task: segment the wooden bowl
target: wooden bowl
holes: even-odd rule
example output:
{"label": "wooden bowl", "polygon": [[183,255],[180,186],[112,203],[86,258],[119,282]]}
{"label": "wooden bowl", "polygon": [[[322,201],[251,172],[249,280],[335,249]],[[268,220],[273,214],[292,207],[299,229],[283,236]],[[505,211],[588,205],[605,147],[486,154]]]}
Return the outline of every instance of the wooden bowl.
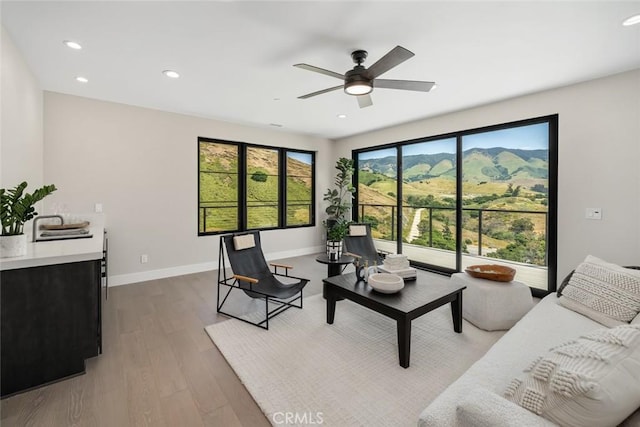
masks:
{"label": "wooden bowl", "polygon": [[513,280],[515,276],[516,270],[512,268],[505,266],[493,264],[487,265],[473,265],[466,268],[465,272],[471,276],[476,278],[480,278],[500,282],[509,282]]}

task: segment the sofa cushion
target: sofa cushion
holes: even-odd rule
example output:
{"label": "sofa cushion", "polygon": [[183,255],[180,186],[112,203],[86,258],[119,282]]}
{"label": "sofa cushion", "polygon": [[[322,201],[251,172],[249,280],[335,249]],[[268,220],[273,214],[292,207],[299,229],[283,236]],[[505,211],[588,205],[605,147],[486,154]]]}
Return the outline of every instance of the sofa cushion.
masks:
{"label": "sofa cushion", "polygon": [[559,301],[562,306],[586,316],[606,326],[612,327],[624,323],[629,323],[640,311],[640,271],[629,269],[603,261],[593,256],[587,256],[584,262],[577,267],[563,291]]}
{"label": "sofa cushion", "polygon": [[551,349],[547,354],[536,359],[525,371],[525,375],[515,378],[505,391],[505,398],[557,424],[569,426],[617,426],[640,406],[640,325],[624,325],[609,329],[598,329],[577,339]]}
{"label": "sofa cushion", "polygon": [[[521,374],[528,361],[536,355],[545,354],[548,350],[578,336],[587,334],[603,326],[584,316],[558,305],[558,298],[554,292],[541,300],[512,328],[489,349],[486,354],[473,365],[430,404],[420,415],[419,427],[452,427],[457,426],[456,406],[473,388],[483,387],[501,396],[513,378]],[[465,328],[475,326],[465,323]],[[496,334],[501,332],[487,332],[487,334]]]}

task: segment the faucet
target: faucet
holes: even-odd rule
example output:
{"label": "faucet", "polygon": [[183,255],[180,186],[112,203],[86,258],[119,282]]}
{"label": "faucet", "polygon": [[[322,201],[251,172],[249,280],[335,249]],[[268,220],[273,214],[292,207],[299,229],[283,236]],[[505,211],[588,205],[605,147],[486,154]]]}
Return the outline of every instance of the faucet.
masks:
{"label": "faucet", "polygon": [[33,223],[33,234],[32,241],[35,242],[37,241],[37,223],[40,219],[55,218],[59,218],[60,220],[60,225],[64,225],[64,220],[62,216],[57,214],[55,215],[45,215],[34,218]]}

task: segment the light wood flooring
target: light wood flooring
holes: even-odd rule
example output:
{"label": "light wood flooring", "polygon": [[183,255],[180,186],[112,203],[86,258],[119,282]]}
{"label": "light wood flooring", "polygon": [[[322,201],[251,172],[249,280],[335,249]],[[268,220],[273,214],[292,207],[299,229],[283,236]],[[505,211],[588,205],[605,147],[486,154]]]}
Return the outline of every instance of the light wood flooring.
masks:
{"label": "light wood flooring", "polygon": [[[228,319],[216,314],[216,272],[206,272],[109,288],[108,300],[103,300],[103,354],[88,360],[85,374],[2,400],[0,409],[2,426],[168,426],[270,426],[269,422],[204,330],[205,326]],[[313,279],[305,289],[305,297],[321,292],[321,278],[326,277],[326,267],[314,261],[315,255],[282,260],[297,267],[292,274]]]}

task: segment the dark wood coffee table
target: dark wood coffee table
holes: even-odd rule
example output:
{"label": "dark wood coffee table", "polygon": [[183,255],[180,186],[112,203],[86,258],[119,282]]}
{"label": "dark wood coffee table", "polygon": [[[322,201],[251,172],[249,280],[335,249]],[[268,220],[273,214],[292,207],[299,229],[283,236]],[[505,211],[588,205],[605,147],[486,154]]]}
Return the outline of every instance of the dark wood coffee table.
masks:
{"label": "dark wood coffee table", "polygon": [[416,281],[405,282],[405,287],[400,292],[393,294],[384,294],[374,291],[369,285],[362,281],[356,282],[355,272],[349,274],[330,277],[323,279],[323,292],[327,301],[327,323],[333,324],[335,316],[336,300],[347,299],[397,321],[397,333],[399,356],[399,364],[404,368],[409,367],[410,357],[411,325],[412,320],[448,303],[451,303],[454,332],[462,333],[462,291],[467,287],[448,283],[429,282],[419,277]]}

